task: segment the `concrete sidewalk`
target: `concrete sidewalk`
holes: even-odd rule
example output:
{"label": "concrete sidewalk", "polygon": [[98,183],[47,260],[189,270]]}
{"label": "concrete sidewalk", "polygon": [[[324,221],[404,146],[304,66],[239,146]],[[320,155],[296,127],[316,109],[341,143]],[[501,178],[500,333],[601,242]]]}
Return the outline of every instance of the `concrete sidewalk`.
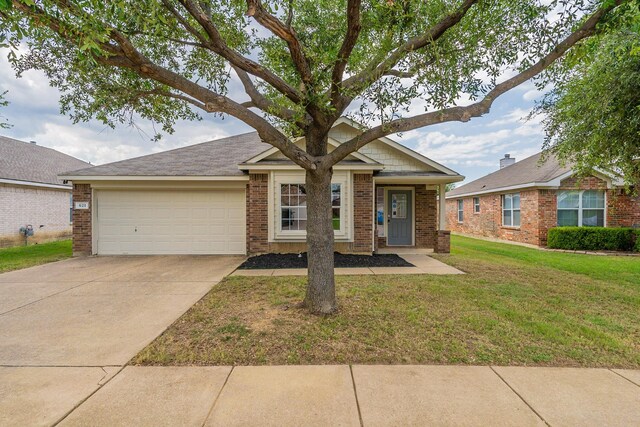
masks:
{"label": "concrete sidewalk", "polygon": [[[631,426],[640,424],[640,370],[466,366],[357,366],[173,367],[127,367],[116,373],[105,371],[104,375],[91,378],[88,372],[77,372],[98,384],[99,389],[62,420],[60,425],[78,425],[112,426],[123,425],[150,426],[166,425],[207,426],[399,426],[450,425],[471,426],[502,425],[525,426]],[[48,378],[46,368],[30,368],[43,377],[43,391],[26,402],[6,371],[11,367],[3,369],[1,387],[12,387],[16,391],[0,404],[0,425],[46,425],[42,407],[55,413],[56,407],[75,397],[64,392],[64,378]],[[50,418],[49,424],[58,421]]]}

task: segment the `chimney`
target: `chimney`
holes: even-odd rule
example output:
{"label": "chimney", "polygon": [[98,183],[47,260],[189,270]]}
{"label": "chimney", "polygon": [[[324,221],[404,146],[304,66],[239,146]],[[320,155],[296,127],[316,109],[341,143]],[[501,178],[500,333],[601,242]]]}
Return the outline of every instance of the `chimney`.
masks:
{"label": "chimney", "polygon": [[516,159],[511,157],[510,154],[505,154],[504,158],[500,159],[500,169],[504,168],[513,164],[516,162]]}

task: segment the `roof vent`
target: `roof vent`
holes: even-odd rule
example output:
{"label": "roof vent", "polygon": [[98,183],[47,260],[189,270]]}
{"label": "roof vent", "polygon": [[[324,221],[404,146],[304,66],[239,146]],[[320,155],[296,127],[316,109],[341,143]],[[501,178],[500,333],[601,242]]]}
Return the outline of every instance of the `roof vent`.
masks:
{"label": "roof vent", "polygon": [[513,164],[516,162],[516,159],[511,157],[510,154],[505,154],[504,158],[500,159],[500,169],[504,168]]}
{"label": "roof vent", "polygon": [[29,141],[31,144],[37,144],[37,142],[33,140]]}

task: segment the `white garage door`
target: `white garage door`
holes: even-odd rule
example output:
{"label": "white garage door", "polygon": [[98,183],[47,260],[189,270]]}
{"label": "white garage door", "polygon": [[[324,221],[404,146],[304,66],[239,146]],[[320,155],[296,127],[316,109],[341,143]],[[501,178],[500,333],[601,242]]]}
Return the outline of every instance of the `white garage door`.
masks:
{"label": "white garage door", "polygon": [[122,254],[244,254],[246,250],[245,241],[245,191],[237,190],[211,190],[141,191],[101,190],[97,191],[97,254],[109,255]]}

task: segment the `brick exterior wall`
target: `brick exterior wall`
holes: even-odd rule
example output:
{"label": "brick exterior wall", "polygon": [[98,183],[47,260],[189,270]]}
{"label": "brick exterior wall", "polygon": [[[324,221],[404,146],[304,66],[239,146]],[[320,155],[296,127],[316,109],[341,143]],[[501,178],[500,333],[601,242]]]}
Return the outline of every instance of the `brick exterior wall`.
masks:
{"label": "brick exterior wall", "polygon": [[607,192],[607,225],[613,227],[627,227],[640,228],[640,196],[633,196],[629,194],[623,189],[614,189]]}
{"label": "brick exterior wall", "polygon": [[421,248],[429,248],[436,249],[437,233],[437,190],[429,190],[423,185],[415,185],[415,246]]}
{"label": "brick exterior wall", "polygon": [[480,213],[474,213],[473,197],[463,198],[463,222],[459,224],[457,216],[457,199],[450,199],[446,201],[447,211],[447,221],[450,230],[470,234],[539,245],[540,232],[539,228],[538,211],[539,195],[537,190],[519,191],[521,199],[521,227],[502,226],[502,215],[501,194],[489,194],[477,196],[480,200]]}
{"label": "brick exterior wall", "polygon": [[[473,197],[464,197],[463,213],[464,217],[462,224],[457,221],[457,199],[450,199],[446,201],[448,225],[451,230],[463,233],[497,238],[542,246],[546,246],[548,229],[557,226],[557,190],[539,189],[519,191],[521,198],[521,226],[517,228],[502,226],[501,195],[506,193],[496,193],[480,195],[480,213],[473,213]],[[640,198],[631,196],[621,189],[615,189],[607,190],[607,183],[599,178],[591,176],[580,180],[571,177],[562,181],[559,190],[606,190],[606,227],[640,227]]]}
{"label": "brick exterior wall", "polygon": [[372,174],[354,174],[354,188],[353,192],[354,196],[354,209],[353,213],[354,235],[354,241],[352,247],[352,252],[362,252],[371,253],[373,249],[372,247],[374,226],[373,211],[373,202],[374,192]]}
{"label": "brick exterior wall", "polygon": [[73,198],[74,202],[89,202],[89,209],[74,209],[73,214],[73,256],[91,255],[92,251],[92,217],[91,213],[93,208],[91,199],[92,191],[90,184],[73,184]]}
{"label": "brick exterior wall", "polygon": [[247,253],[264,253],[269,251],[268,234],[268,174],[249,174],[250,179],[246,191],[246,229],[247,235],[246,239],[247,245]]}
{"label": "brick exterior wall", "polygon": [[437,253],[450,253],[450,230],[439,230],[437,233],[437,241],[436,246],[434,250]]}
{"label": "brick exterior wall", "polygon": [[20,227],[27,225],[32,225],[34,229],[34,236],[29,238],[28,242],[43,242],[63,238],[71,237],[72,228],[70,222],[70,198],[71,190],[57,189],[19,185],[0,184],[0,243],[0,247],[24,244],[24,238],[19,232]]}

